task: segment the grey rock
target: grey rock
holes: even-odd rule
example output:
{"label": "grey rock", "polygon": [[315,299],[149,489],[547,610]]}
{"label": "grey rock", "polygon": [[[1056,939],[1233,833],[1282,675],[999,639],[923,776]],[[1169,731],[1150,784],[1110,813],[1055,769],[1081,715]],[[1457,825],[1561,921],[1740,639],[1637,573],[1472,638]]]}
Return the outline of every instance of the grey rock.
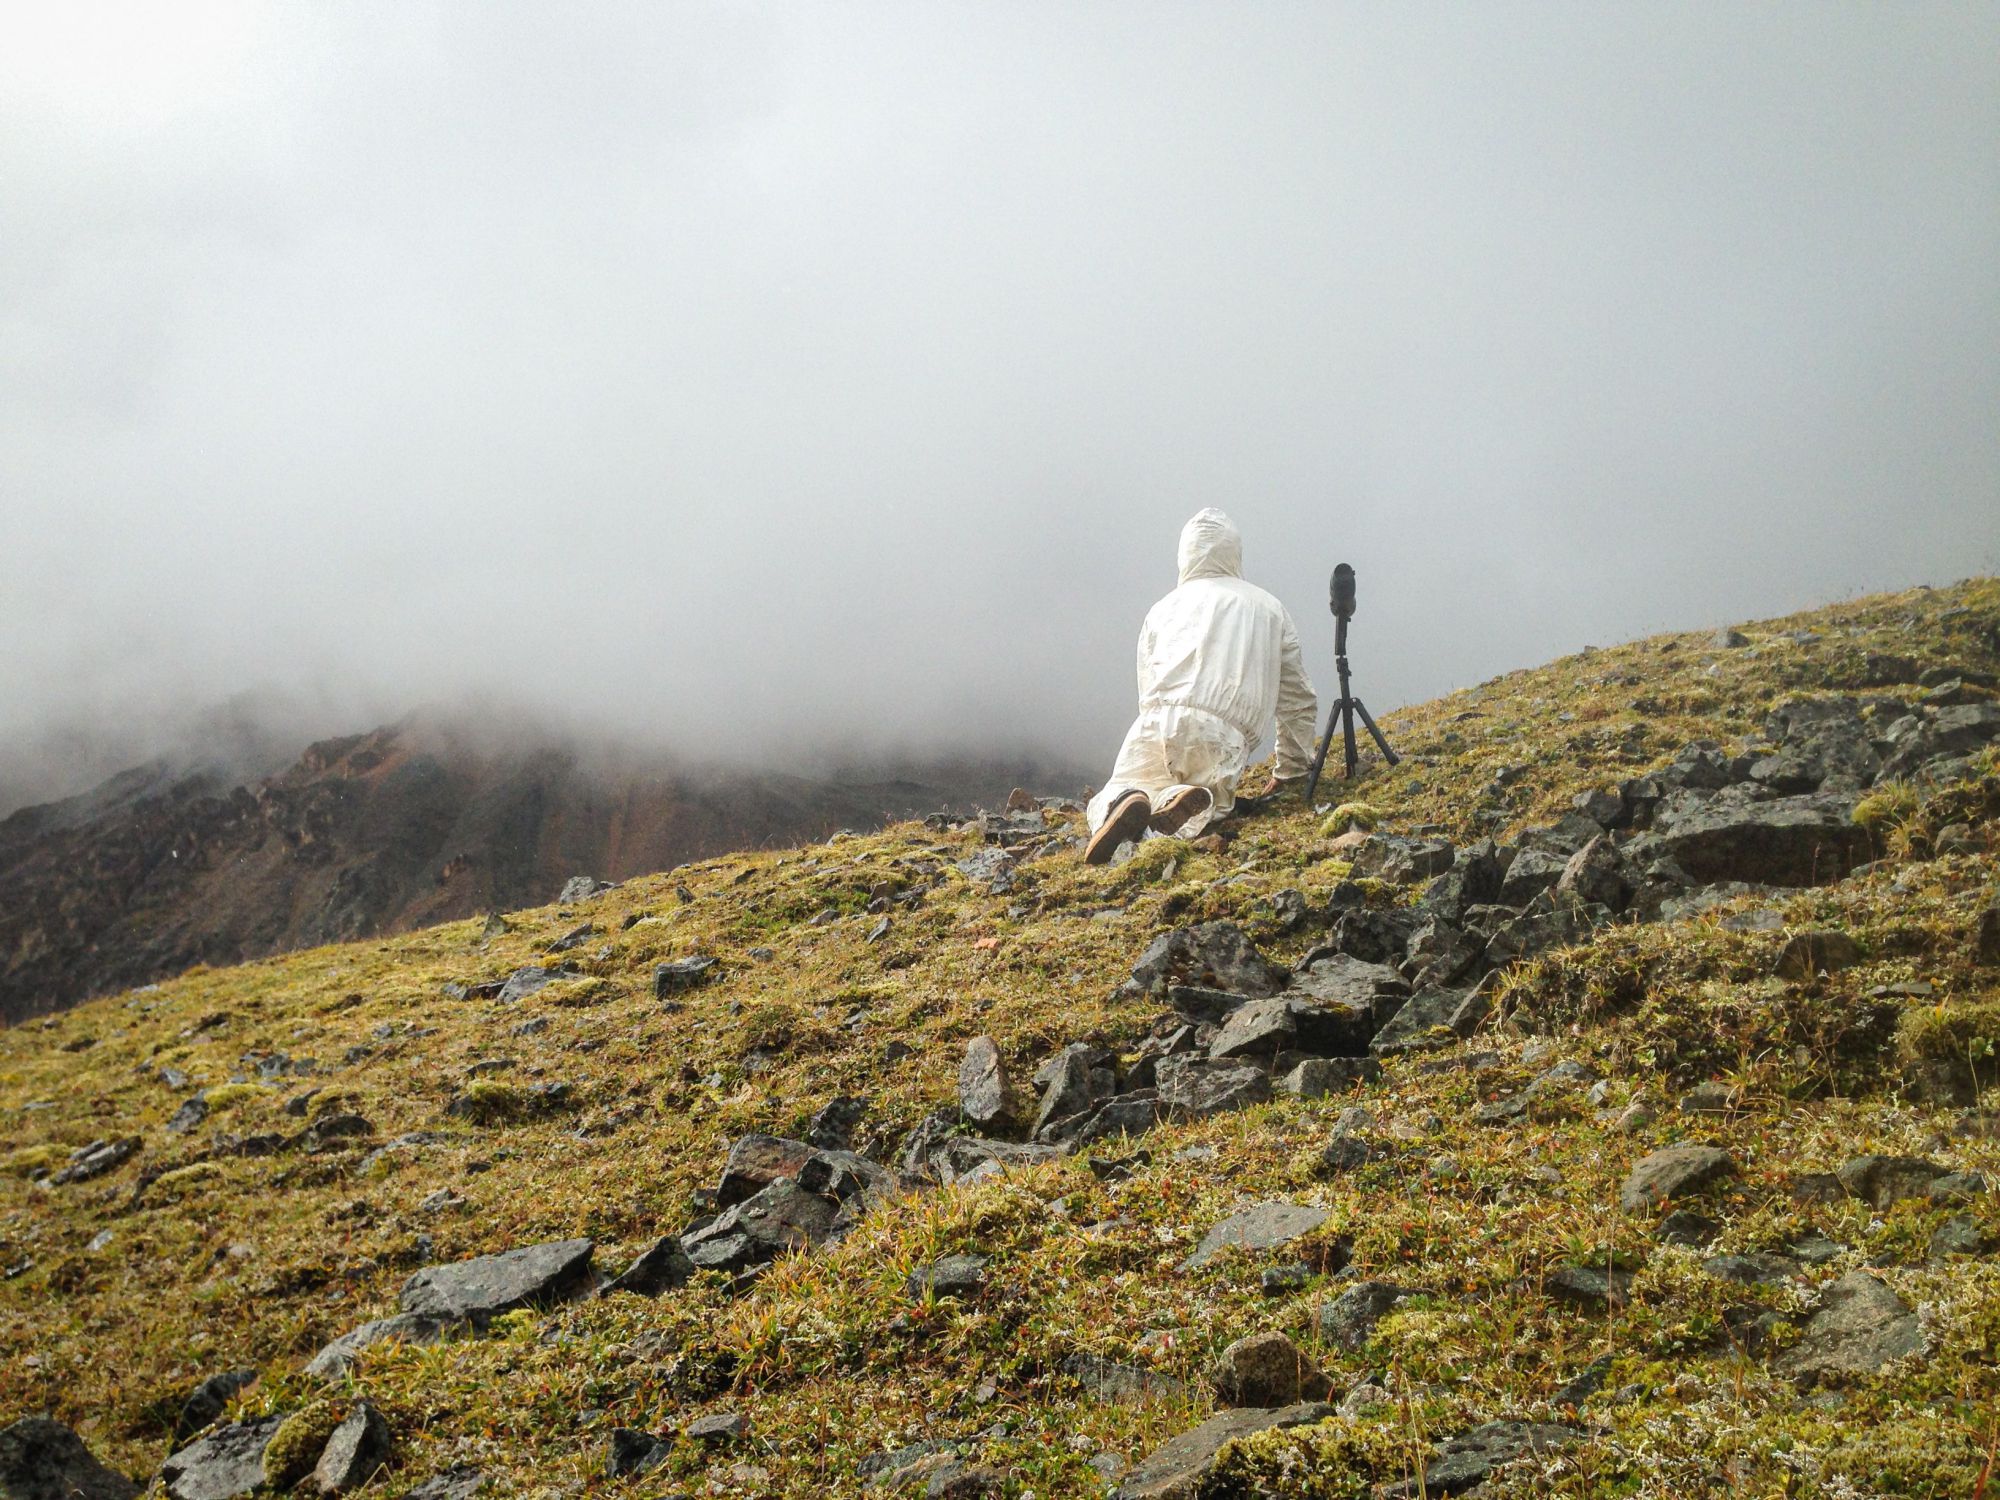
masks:
{"label": "grey rock", "polygon": [[539,966],[522,966],[513,972],[504,983],[495,998],[500,1004],[512,1004],[535,994],[559,977],[557,970]]}
{"label": "grey rock", "polygon": [[1167,1001],[1179,1015],[1196,1024],[1221,1024],[1237,1009],[1248,1002],[1251,997],[1196,985],[1173,985],[1167,989]]}
{"label": "grey rock", "polygon": [[1573,856],[1567,852],[1524,849],[1510,862],[1497,897],[1498,904],[1521,908],[1539,894],[1553,889],[1561,879]]}
{"label": "grey rock", "polygon": [[1703,1262],[1703,1269],[1712,1276],[1745,1285],[1775,1284],[1797,1279],[1802,1272],[1799,1263],[1789,1257],[1765,1252],[1713,1256]]}
{"label": "grey rock", "polygon": [[1557,896],[1574,898],[1579,903],[1601,905],[1614,913],[1624,910],[1642,879],[1609,835],[1600,835],[1588,842],[1567,861],[1554,887]]}
{"label": "grey rock", "polygon": [[194,1442],[171,1455],[163,1464],[159,1475],[171,1500],[231,1500],[264,1488],[263,1452],[284,1419],[278,1415],[247,1422],[215,1426]]}
{"label": "grey rock", "polygon": [[1078,1353],[1066,1357],[1062,1365],[1063,1373],[1076,1381],[1092,1396],[1099,1400],[1134,1404],[1157,1400],[1178,1402],[1184,1398],[1184,1390],[1180,1382],[1150,1369],[1108,1360],[1090,1354]]}
{"label": "grey rock", "polygon": [[1949,1169],[1924,1159],[1904,1156],[1863,1155],[1846,1161],[1836,1171],[1835,1176],[1846,1193],[1881,1211],[1904,1199],[1926,1197],[1933,1181],[1948,1175]]}
{"label": "grey rock", "polygon": [[1586,1086],[1599,1080],[1597,1073],[1587,1065],[1573,1060],[1559,1063],[1545,1070],[1515,1094],[1479,1106],[1474,1112],[1475,1121],[1486,1124],[1505,1124],[1525,1118],[1538,1103],[1570,1090]]}
{"label": "grey rock", "polygon": [[982,1168],[995,1168],[1001,1171],[1016,1170],[1060,1159],[1067,1153],[1059,1145],[1005,1142],[970,1136],[956,1136],[947,1141],[932,1154],[930,1161],[941,1181],[948,1184]]}
{"label": "grey rock", "polygon": [[723,1444],[735,1442],[747,1436],[750,1430],[749,1420],[733,1410],[701,1416],[687,1426],[686,1435],[692,1441],[711,1444]]}
{"label": "grey rock", "polygon": [[1382,1075],[1381,1065],[1373,1058],[1340,1058],[1308,1058],[1301,1061],[1276,1083],[1277,1090],[1308,1100],[1346,1092],[1358,1083],[1378,1081]]}
{"label": "grey rock", "polygon": [[1995,1249],[1995,1240],[1985,1230],[1978,1220],[1967,1214],[1957,1214],[1946,1219],[1933,1233],[1928,1243],[1927,1258],[1934,1263],[1944,1262],[1956,1256],[1983,1256]]}
{"label": "grey rock", "polygon": [[607,1435],[603,1472],[607,1478],[623,1478],[645,1473],[665,1462],[671,1453],[671,1439],[631,1428],[613,1427]]}
{"label": "grey rock", "polygon": [[1620,1202],[1626,1212],[1646,1212],[1662,1203],[1696,1193],[1735,1173],[1735,1164],[1727,1152],[1719,1147],[1682,1143],[1653,1152],[1634,1165],[1621,1189]]}
{"label": "grey rock", "polygon": [[1495,969],[1555,948],[1578,944],[1612,919],[1610,909],[1598,904],[1583,904],[1568,900],[1530,911],[1498,926],[1487,945],[1483,960]]}
{"label": "grey rock", "polygon": [[1872,782],[1882,766],[1857,702],[1850,698],[1802,698],[1783,702],[1767,719],[1766,734],[1779,748],[1773,754],[1757,758],[1749,770],[1754,783],[1782,794],[1798,794],[1824,789],[1860,790]]}
{"label": "grey rock", "polygon": [[1211,1367],[1209,1381],[1223,1406],[1272,1408],[1290,1406],[1301,1400],[1323,1400],[1330,1392],[1329,1382],[1316,1364],[1282,1333],[1270,1331],[1241,1338],[1225,1348]]}
{"label": "grey rock", "polygon": [[1491,1421],[1445,1440],[1436,1446],[1420,1483],[1414,1479],[1386,1489],[1385,1496],[1400,1500],[1419,1494],[1441,1496],[1464,1493],[1485,1482],[1504,1466],[1528,1457],[1549,1454],[1576,1443],[1584,1434],[1582,1429],[1568,1424],[1515,1421]]}
{"label": "grey rock", "polygon": [[1976,1201],[1988,1193],[1989,1185],[1983,1174],[1976,1172],[1949,1172],[1930,1181],[1925,1190],[1927,1198],[1934,1204],[1966,1203]]}
{"label": "grey rock", "polygon": [[1279,993],[1289,980],[1289,972],[1265,959],[1239,927],[1227,922],[1211,922],[1161,933],[1151,942],[1134,968],[1129,983],[1136,994],[1164,993],[1170,984],[1194,984],[1255,998]]}
{"label": "grey rock", "polygon": [[717,1206],[727,1208],[745,1201],[776,1181],[795,1176],[817,1149],[807,1142],[753,1133],[732,1142],[716,1192]]}
{"label": "grey rock", "polygon": [[1210,1229],[1183,1267],[1189,1269],[1203,1267],[1227,1249],[1235,1248],[1253,1252],[1277,1247],[1318,1229],[1328,1220],[1327,1212],[1314,1207],[1273,1201],[1261,1203],[1225,1218]]}
{"label": "grey rock", "polygon": [[859,1096],[837,1095],[814,1115],[805,1135],[806,1143],[819,1149],[849,1149],[852,1144],[852,1134],[866,1112],[868,1102]]}
{"label": "grey rock", "polygon": [[998,1044],[992,1037],[981,1035],[968,1042],[958,1073],[958,1088],[961,1111],[973,1125],[983,1130],[1004,1124],[1014,1112],[1011,1085]]}
{"label": "grey rock", "polygon": [[1788,938],[1775,961],[1774,971],[1779,977],[1803,981],[1821,972],[1835,972],[1860,964],[1863,956],[1859,945],[1850,935],[1834,930],[1815,930],[1795,934]]}
{"label": "grey rock", "polygon": [[605,1286],[604,1292],[625,1292],[652,1297],[684,1285],[694,1272],[693,1264],[682,1247],[678,1236],[661,1236],[623,1272]]}
{"label": "grey rock", "polygon": [[1426,989],[1417,993],[1378,1031],[1369,1044],[1371,1052],[1381,1057],[1442,1048],[1470,1035],[1491,1009],[1483,990]]}
{"label": "grey rock", "polygon": [[1001,847],[981,848],[970,856],[956,862],[955,869],[970,882],[992,894],[1005,894],[1013,890],[1015,883],[1014,856]]}
{"label": "grey rock", "polygon": [[807,1251],[824,1242],[835,1230],[840,1207],[832,1200],[807,1191],[791,1179],[780,1179],[700,1228],[682,1234],[682,1246],[697,1269],[744,1271],[760,1266],[782,1254]]}
{"label": "grey rock", "polygon": [[1034,1133],[1039,1137],[1054,1123],[1085,1113],[1095,1099],[1091,1085],[1091,1049],[1083,1044],[1070,1044],[1053,1061],[1053,1070],[1042,1087]]}
{"label": "grey rock", "polygon": [[591,1266],[594,1242],[581,1238],[529,1246],[417,1271],[401,1288],[400,1303],[403,1313],[442,1322],[469,1321],[476,1325],[518,1308],[552,1305],[583,1295],[592,1289]]}
{"label": "grey rock", "polygon": [[209,1109],[205,1089],[184,1100],[175,1113],[167,1122],[165,1128],[169,1133],[184,1134],[198,1127],[208,1117]]}
{"label": "grey rock", "polygon": [[1345,911],[1336,924],[1331,946],[1338,952],[1366,962],[1380,964],[1400,961],[1414,932],[1427,919],[1427,914],[1411,908],[1374,909],[1358,908]]}
{"label": "grey rock", "polygon": [[1436,838],[1410,838],[1374,833],[1353,850],[1350,862],[1352,877],[1359,879],[1377,879],[1396,884],[1409,884],[1444,874],[1453,867],[1455,852],[1449,841]]}
{"label": "grey rock", "polygon": [[1805,1382],[1832,1374],[1870,1374],[1895,1359],[1923,1352],[1924,1342],[1916,1314],[1878,1278],[1863,1271],[1852,1271],[1825,1288],[1819,1309],[1807,1320],[1799,1343],[1779,1357],[1778,1369]]}
{"label": "grey rock", "polygon": [[1750,646],[1750,640],[1746,635],[1732,628],[1719,628],[1709,640],[1709,646],[1720,649],[1733,650]]}
{"label": "grey rock", "polygon": [[1171,1120],[1197,1119],[1250,1106],[1271,1099],[1270,1077],[1263,1069],[1248,1063],[1179,1056],[1159,1060],[1155,1072],[1160,1112]]}
{"label": "grey rock", "polygon": [[388,1463],[393,1445],[388,1424],[376,1407],[364,1400],[358,1403],[328,1439],[310,1478],[321,1494],[338,1494],[363,1485]]}
{"label": "grey rock", "polygon": [[1559,1268],[1544,1281],[1544,1290],[1552,1299],[1592,1311],[1602,1311],[1623,1305],[1629,1294],[1631,1274],[1614,1266],[1570,1264]]}
{"label": "grey rock", "polygon": [[989,1257],[975,1254],[958,1254],[944,1257],[911,1273],[906,1284],[906,1295],[914,1299],[933,1297],[938,1299],[974,1297],[986,1286]]}
{"label": "grey rock", "polygon": [[1651,830],[1633,841],[1626,853],[1643,864],[1645,856],[1664,856],[1672,860],[1699,885],[1732,880],[1795,887],[1835,881],[1870,856],[1867,833],[1852,821],[1853,796],[1839,793],[1816,793],[1763,800],[1720,794],[1704,799],[1669,798],[1656,813]]}
{"label": "grey rock", "polygon": [[1883,780],[1908,778],[1932,761],[1969,754],[2000,736],[2000,704],[1982,702],[1942,708],[1888,756],[1880,773]]}
{"label": "grey rock", "polygon": [[1356,1352],[1370,1340],[1377,1325],[1399,1304],[1413,1297],[1428,1295],[1423,1289],[1377,1280],[1364,1280],[1349,1287],[1319,1312],[1320,1336],[1334,1347]]}
{"label": "grey rock", "polygon": [[112,1140],[95,1141],[73,1152],[66,1165],[54,1173],[49,1180],[52,1185],[63,1185],[91,1180],[109,1173],[141,1150],[142,1142],[136,1135]]}
{"label": "grey rock", "polygon": [[615,888],[609,883],[602,883],[589,875],[578,875],[569,878],[560,889],[557,905],[569,905],[589,899],[600,891]]}
{"label": "grey rock", "polygon": [[351,1371],[363,1351],[378,1344],[393,1342],[420,1344],[436,1343],[452,1331],[449,1325],[437,1319],[398,1313],[390,1317],[365,1323],[326,1344],[306,1367],[305,1374],[321,1380],[337,1380]]}
{"label": "grey rock", "polygon": [[486,1479],[483,1472],[469,1465],[455,1465],[407,1492],[403,1500],[469,1500],[486,1488]]}
{"label": "grey rock", "polygon": [[185,1401],[175,1423],[171,1439],[175,1444],[183,1443],[207,1427],[222,1415],[229,1401],[258,1378],[256,1369],[242,1368],[211,1375],[196,1385]]}
{"label": "grey rock", "polygon": [[655,997],[663,999],[700,986],[720,976],[716,961],[712,956],[696,955],[677,960],[656,964],[653,973],[653,986]]}
{"label": "grey rock", "polygon": [[1316,1423],[1332,1415],[1332,1409],[1323,1403],[1309,1402],[1272,1410],[1244,1408],[1221,1412],[1196,1427],[1169,1440],[1128,1473],[1113,1500],[1195,1500],[1202,1481],[1222,1448],[1231,1441],[1259,1432]]}
{"label": "grey rock", "polygon": [[140,1489],[129,1478],[101,1464],[73,1430],[45,1416],[25,1417],[0,1430],[0,1496],[8,1500],[134,1500]]}
{"label": "grey rock", "polygon": [[1613,1357],[1606,1354],[1594,1360],[1561,1388],[1550,1400],[1555,1407],[1574,1409],[1580,1407],[1603,1388],[1614,1362]]}

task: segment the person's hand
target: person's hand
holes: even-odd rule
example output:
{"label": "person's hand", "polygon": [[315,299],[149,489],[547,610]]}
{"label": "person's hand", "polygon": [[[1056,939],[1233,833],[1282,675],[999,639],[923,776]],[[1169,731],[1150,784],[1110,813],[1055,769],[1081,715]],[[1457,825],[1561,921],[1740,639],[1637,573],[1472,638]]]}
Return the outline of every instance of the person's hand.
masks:
{"label": "person's hand", "polygon": [[1291,785],[1290,780],[1283,780],[1272,774],[1262,786],[1250,794],[1254,801],[1263,802],[1270,800]]}

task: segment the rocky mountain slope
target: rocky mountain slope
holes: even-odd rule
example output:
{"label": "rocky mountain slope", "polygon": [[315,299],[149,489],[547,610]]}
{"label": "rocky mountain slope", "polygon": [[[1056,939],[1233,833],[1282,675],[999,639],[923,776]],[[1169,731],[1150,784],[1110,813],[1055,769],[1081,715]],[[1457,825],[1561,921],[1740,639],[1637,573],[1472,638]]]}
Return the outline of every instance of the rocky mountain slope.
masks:
{"label": "rocky mountain slope", "polygon": [[770,773],[694,774],[645,758],[592,753],[554,742],[499,750],[512,736],[412,722],[315,744],[279,773],[242,783],[226,769],[161,763],[126,772],[81,795],[0,818],[0,1020],[59,1010],[89,995],[148,982],[202,963],[219,966],[286,950],[392,932],[549,899],[576,874],[616,880],[734,849],[783,844],[1003,795],[1032,765],[944,762],[859,777],[818,780]]}
{"label": "rocky mountain slope", "polygon": [[1197,843],[1152,839],[1102,870],[1080,864],[1076,812],[1021,796],[1005,811],[713,861],[561,905],[187,976],[0,1033],[0,1455],[0,1494],[62,1480],[84,1495],[229,1496],[262,1489],[409,1495],[1419,1496],[1986,1495],[2000,1438],[2000,924],[1994,851],[2000,838],[2000,583],[1981,581],[1572,656],[1388,718],[1405,764],[1369,770],[1332,814],[1274,806]]}

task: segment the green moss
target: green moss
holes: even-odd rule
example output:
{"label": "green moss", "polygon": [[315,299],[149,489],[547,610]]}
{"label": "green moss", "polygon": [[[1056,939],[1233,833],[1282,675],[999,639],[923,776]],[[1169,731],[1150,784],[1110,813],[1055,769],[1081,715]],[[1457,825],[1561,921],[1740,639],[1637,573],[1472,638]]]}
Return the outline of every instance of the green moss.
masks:
{"label": "green moss", "polygon": [[307,1477],[315,1467],[327,1441],[346,1415],[341,1407],[326,1399],[311,1402],[287,1416],[270,1439],[262,1458],[265,1483],[276,1490],[289,1489]]}
{"label": "green moss", "polygon": [[250,1100],[268,1097],[272,1092],[263,1085],[247,1082],[221,1084],[204,1091],[204,1099],[211,1112],[224,1111]]}
{"label": "green moss", "polygon": [[70,1153],[63,1147],[51,1144],[41,1144],[15,1149],[0,1155],[0,1176],[19,1178],[31,1177],[42,1171],[54,1169],[66,1161]]}
{"label": "green moss", "polygon": [[1379,825],[1382,815],[1376,807],[1364,802],[1346,802],[1335,807],[1320,824],[1319,832],[1322,837],[1335,837],[1351,830],[1371,831]]}

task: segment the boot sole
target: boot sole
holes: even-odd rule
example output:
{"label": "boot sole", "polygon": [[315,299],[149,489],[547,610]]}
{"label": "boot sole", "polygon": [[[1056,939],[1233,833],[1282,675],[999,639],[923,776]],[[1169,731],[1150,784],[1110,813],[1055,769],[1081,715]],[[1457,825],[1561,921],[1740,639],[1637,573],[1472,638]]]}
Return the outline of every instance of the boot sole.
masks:
{"label": "boot sole", "polygon": [[1112,809],[1105,822],[1087,843],[1084,854],[1085,863],[1092,865],[1101,865],[1107,862],[1120,844],[1137,838],[1145,829],[1151,816],[1150,803],[1143,793],[1128,793]]}

